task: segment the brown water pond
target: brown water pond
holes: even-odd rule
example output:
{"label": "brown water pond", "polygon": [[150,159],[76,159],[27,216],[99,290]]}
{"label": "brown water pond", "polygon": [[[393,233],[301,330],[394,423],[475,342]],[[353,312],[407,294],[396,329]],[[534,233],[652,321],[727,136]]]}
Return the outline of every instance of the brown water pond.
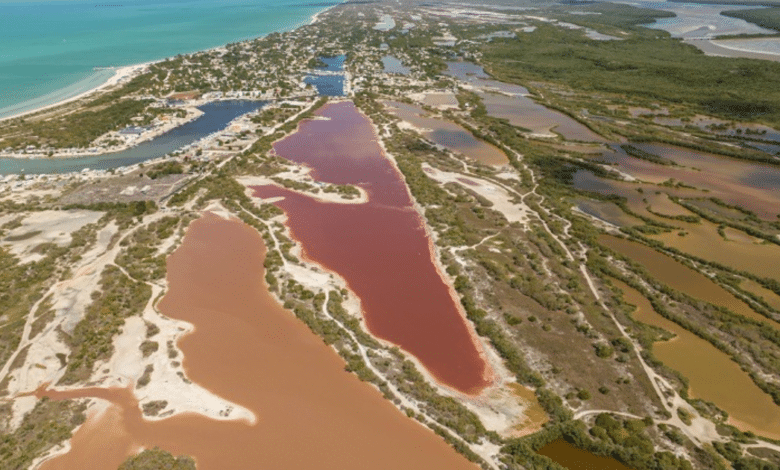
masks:
{"label": "brown water pond", "polygon": [[518,85],[506,83],[491,79],[485,72],[483,67],[471,62],[465,61],[451,61],[446,63],[448,68],[445,73],[455,77],[460,80],[471,84],[476,87],[494,89],[512,95],[524,95],[530,92],[524,87]]}
{"label": "brown water pond", "polygon": [[598,242],[642,265],[647,272],[656,279],[674,289],[693,297],[728,309],[737,314],[778,326],[778,324],[755,312],[746,304],[704,275],[682,264],[670,257],[642,244],[609,235],[599,235]]}
{"label": "brown water pond", "polygon": [[736,159],[663,144],[632,144],[639,149],[675,162],[680,166],[659,165],[648,161],[629,157],[617,147],[613,153],[607,152],[603,157],[606,161],[618,163],[618,169],[642,180],[658,182],[671,178],[710,192],[706,197],[717,197],[727,202],[739,205],[752,211],[760,217],[775,220],[780,210],[780,168],[773,165]]}
{"label": "brown water pond", "polygon": [[487,165],[502,165],[508,163],[508,159],[502,151],[492,145],[477,139],[465,129],[451,122],[435,118],[429,117],[424,109],[414,105],[389,100],[386,104],[391,112],[401,119],[410,123],[416,127],[421,129],[424,136],[433,142],[453,151],[460,153],[472,159]]}
{"label": "brown water pond", "polygon": [[569,140],[592,142],[607,142],[607,140],[592,131],[587,127],[566,115],[549,109],[524,96],[515,96],[511,97],[493,93],[479,93],[489,115],[499,118],[507,119],[512,125],[525,128],[537,133],[547,133],[551,130]]}
{"label": "brown water pond", "polygon": [[761,277],[770,278],[780,281],[780,246],[752,237],[744,232],[728,228],[724,230],[727,241],[718,233],[718,225],[705,220],[697,224],[673,222],[684,228],[686,235],[682,237],[677,235],[677,231],[649,236],[665,245],[694,256],[751,273]]}
{"label": "brown water pond", "polygon": [[[706,192],[683,188],[658,187],[654,185],[600,178],[588,170],[582,169],[574,173],[572,185],[576,188],[607,195],[613,194],[625,197],[629,209],[641,215],[665,224],[671,224],[680,229],[647,237],[663,242],[668,246],[697,257],[712,261],[760,276],[780,280],[780,246],[750,236],[743,232],[729,228],[725,229],[727,241],[719,234],[717,225],[703,219],[698,223],[690,223],[678,220],[671,221],[655,214],[660,214],[674,217],[680,215],[696,215],[670,200],[669,195],[683,198],[716,197],[726,200],[735,200],[735,193]],[[757,202],[752,200],[744,206],[752,209],[749,205]],[[763,202],[771,207],[773,203]]]}
{"label": "brown water pond", "polygon": [[744,280],[740,285],[741,288],[760,297],[772,308],[780,312],[780,296],[773,291],[765,288],[752,280]]}
{"label": "brown water pond", "polygon": [[424,98],[422,102],[426,105],[431,106],[451,106],[456,107],[458,106],[458,102],[454,94],[449,92],[443,93],[427,93]]}
{"label": "brown water pond", "polygon": [[636,225],[642,225],[642,220],[631,216],[627,214],[618,206],[613,203],[582,198],[578,198],[573,201],[576,207],[581,211],[605,222],[620,227]]}
{"label": "brown water pond", "polygon": [[[644,198],[659,190],[678,197],[708,198],[715,197],[728,203],[741,206],[768,220],[775,220],[780,210],[780,169],[772,165],[735,159],[673,146],[660,144],[641,144],[633,143],[632,145],[651,154],[676,162],[679,166],[658,164],[645,160],[631,157],[618,146],[613,145],[611,149],[599,156],[593,155],[588,157],[614,165],[617,170],[645,182],[657,184],[672,180],[698,189],[665,187],[643,184],[644,194],[640,195],[635,192],[640,187],[640,183],[628,183],[634,187],[626,191],[616,193],[631,199]],[[616,186],[611,181],[593,189],[586,187],[594,184],[588,180],[595,178],[584,175],[575,175],[575,186],[604,193],[608,190],[607,186]]]}
{"label": "brown water pond", "polygon": [[137,448],[158,446],[173,453],[193,455],[200,470],[293,469],[407,469],[416,468],[477,469],[432,432],[404,416],[373,387],[344,371],[344,361],[296,318],[277,304],[265,287],[263,263],[265,251],[262,239],[255,230],[237,221],[229,221],[208,214],[191,225],[182,244],[168,260],[169,291],[158,306],[165,315],[192,323],[196,330],[179,341],[189,378],[223,397],[252,410],[258,418],[257,424],[210,420],[197,415],[182,415],[155,422],[145,421],[130,390],[83,390],[49,394],[54,398],[99,397],[112,402],[106,414],[91,417],[74,435],[72,451],[42,466],[45,470],[76,469],[116,470],[120,463]]}
{"label": "brown water pond", "polygon": [[[668,218],[659,217],[655,213],[672,216],[679,215],[694,215],[693,213],[671,201],[668,196],[691,198],[707,196],[704,192],[687,188],[681,188],[659,187],[653,184],[615,180],[597,176],[589,170],[581,169],[573,173],[572,186],[579,189],[606,195],[618,195],[626,199],[626,203],[630,210],[643,216],[665,224],[671,223]],[[635,219],[638,225],[645,224],[641,220]],[[677,221],[673,221],[677,225],[681,224]]]}
{"label": "brown water pond", "polygon": [[[744,232],[729,228],[725,229],[726,239],[721,236],[716,224],[703,219],[698,223],[690,223],[678,220],[671,221],[655,215],[660,214],[671,216],[696,215],[670,200],[669,195],[683,198],[714,197],[737,203],[751,210],[760,209],[765,216],[774,213],[780,205],[780,189],[761,193],[772,199],[777,198],[779,203],[758,199],[739,191],[757,191],[748,187],[730,186],[735,192],[706,192],[684,188],[661,187],[639,183],[600,178],[588,170],[581,169],[574,173],[572,184],[576,188],[605,195],[618,195],[626,198],[626,203],[633,212],[665,224],[672,224],[680,230],[647,236],[682,252],[756,275],[780,280],[780,246],[753,237]],[[648,164],[660,168],[666,168],[659,165]],[[718,185],[712,184],[713,189]],[[625,157],[629,160],[638,160]]]}
{"label": "brown water pond", "polygon": [[668,367],[676,370],[689,379],[690,392],[692,396],[712,402],[729,414],[730,422],[744,431],[748,430],[776,438],[780,435],[780,408],[772,400],[770,396],[762,391],[739,366],[726,355],[706,341],[658,314],[647,299],[634,289],[622,282],[614,279],[610,280],[622,291],[625,301],[636,306],[633,316],[638,321],[664,329],[676,335],[675,339],[654,344],[652,353]]}
{"label": "brown water pond", "polygon": [[315,114],[327,118],[301,122],[298,132],[275,144],[275,151],[280,156],[313,168],[312,176],[318,181],[340,184],[358,184],[368,192],[369,200],[364,204],[325,203],[278,186],[254,187],[255,197],[284,199],[274,203],[286,212],[293,237],[301,243],[306,257],[339,274],[360,299],[367,326],[372,334],[399,346],[413,355],[441,382],[465,393],[477,393],[490,383],[491,371],[481,356],[481,349],[460,310],[454,291],[445,282],[434,264],[431,243],[422,220],[416,211],[400,174],[382,152],[369,121],[349,102],[327,105]]}
{"label": "brown water pond", "polygon": [[528,405],[524,412],[524,420],[514,427],[513,431],[517,433],[512,435],[528,435],[539,431],[545,423],[549,421],[549,417],[539,403],[534,391],[516,383],[512,383],[507,385],[521,401]]}
{"label": "brown water pond", "polygon": [[562,439],[557,439],[547,444],[538,450],[537,453],[548,457],[557,463],[571,470],[628,470],[630,469],[614,459],[609,457],[598,456],[575,446]]}

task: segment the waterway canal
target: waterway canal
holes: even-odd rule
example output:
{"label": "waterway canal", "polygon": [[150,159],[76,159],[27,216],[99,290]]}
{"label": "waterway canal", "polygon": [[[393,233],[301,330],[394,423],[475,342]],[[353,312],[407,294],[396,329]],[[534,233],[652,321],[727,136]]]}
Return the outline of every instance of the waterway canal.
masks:
{"label": "waterway canal", "polygon": [[263,101],[229,100],[207,103],[198,108],[205,113],[192,121],[175,128],[153,139],[123,151],[83,157],[65,158],[0,158],[0,174],[55,174],[81,171],[86,168],[93,170],[106,170],[131,165],[164,156],[224,128],[233,120],[242,115],[258,109],[265,105]]}
{"label": "waterway canal", "polygon": [[331,57],[320,57],[319,59],[323,65],[317,68],[317,72],[304,77],[304,83],[314,86],[320,96],[344,96],[345,77],[343,65],[347,55],[339,55]]}

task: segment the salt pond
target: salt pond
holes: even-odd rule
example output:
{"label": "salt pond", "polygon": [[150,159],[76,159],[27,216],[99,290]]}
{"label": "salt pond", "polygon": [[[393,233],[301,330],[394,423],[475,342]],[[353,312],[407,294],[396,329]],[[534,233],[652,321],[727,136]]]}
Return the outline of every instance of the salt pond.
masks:
{"label": "salt pond", "polygon": [[473,470],[477,468],[429,430],[406,417],[373,387],[344,372],[344,361],[290,312],[281,308],[263,284],[265,250],[262,238],[254,229],[238,221],[207,214],[190,226],[183,243],[168,260],[168,291],[158,307],[165,315],[194,324],[194,332],[179,341],[188,377],[217,394],[251,409],[258,418],[256,423],[211,420],[190,413],[152,422],[144,420],[137,402],[129,389],[87,389],[48,394],[54,398],[98,397],[112,404],[103,415],[94,415],[75,433],[69,453],[42,466],[44,470],[68,470],[80,468],[115,470],[127,456],[143,447],[159,447],[177,455],[186,454],[195,457],[199,470],[243,470],[249,468],[305,469],[434,468]]}
{"label": "salt pond", "polygon": [[490,368],[482,357],[481,347],[463,316],[453,290],[444,281],[433,260],[431,241],[401,176],[379,147],[369,120],[350,102],[327,104],[315,114],[321,119],[303,121],[297,132],[275,144],[276,155],[312,168],[312,177],[317,181],[338,184],[358,185],[368,193],[368,202],[361,204],[342,204],[322,202],[288,189],[276,186],[253,187],[255,196],[273,200],[287,215],[287,225],[309,259],[341,275],[360,300],[366,325],[373,335],[397,345],[415,356],[430,373],[442,383],[462,392],[478,393],[490,383]]}

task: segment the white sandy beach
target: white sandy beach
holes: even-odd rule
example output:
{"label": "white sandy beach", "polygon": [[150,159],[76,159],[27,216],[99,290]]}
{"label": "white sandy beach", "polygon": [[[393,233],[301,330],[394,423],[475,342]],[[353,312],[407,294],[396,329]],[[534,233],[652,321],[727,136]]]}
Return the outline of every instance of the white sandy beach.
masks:
{"label": "white sandy beach", "polygon": [[0,118],[0,121],[2,121],[36,113],[82,99],[92,94],[125,82],[142,73],[151,65],[161,61],[152,61],[143,63],[116,68],[113,76],[104,83],[96,87],[76,95],[54,103],[49,104],[33,109],[21,112],[13,115]]}

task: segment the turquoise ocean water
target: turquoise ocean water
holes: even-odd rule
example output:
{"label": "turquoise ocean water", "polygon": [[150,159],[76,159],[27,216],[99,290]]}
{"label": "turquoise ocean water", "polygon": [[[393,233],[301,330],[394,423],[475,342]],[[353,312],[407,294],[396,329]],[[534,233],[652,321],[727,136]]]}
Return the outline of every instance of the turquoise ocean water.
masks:
{"label": "turquoise ocean water", "polygon": [[295,0],[167,0],[99,0],[89,3],[79,0],[58,0],[46,2],[21,0],[13,2],[0,2],[0,117],[12,115],[74,96],[106,81],[114,73],[109,70],[93,70],[97,67],[121,66],[145,62],[213,47],[278,31],[288,30],[309,22],[311,16],[338,2]]}

